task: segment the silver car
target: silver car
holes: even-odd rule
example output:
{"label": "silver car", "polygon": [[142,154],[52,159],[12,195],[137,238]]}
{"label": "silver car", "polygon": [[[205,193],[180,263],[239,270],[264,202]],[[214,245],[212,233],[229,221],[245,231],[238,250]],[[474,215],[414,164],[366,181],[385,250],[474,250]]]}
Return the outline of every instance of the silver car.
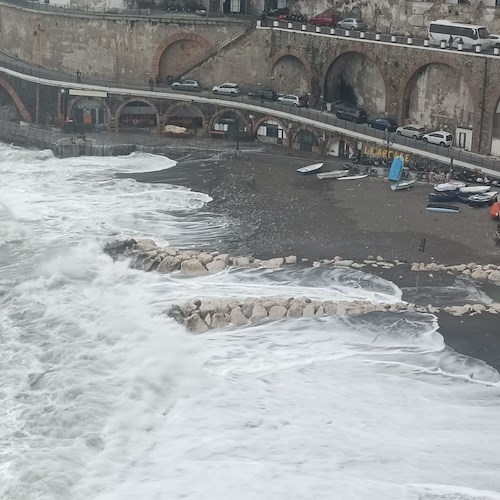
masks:
{"label": "silver car", "polygon": [[407,125],[398,127],[396,130],[397,135],[401,135],[415,139],[421,139],[426,132],[424,127],[420,125],[416,124],[409,124]]}
{"label": "silver car", "polygon": [[346,30],[364,30],[366,27],[365,23],[361,20],[357,18],[345,18],[337,23],[337,27]]}
{"label": "silver car", "polygon": [[198,91],[200,90],[198,82],[195,80],[191,80],[185,79],[187,80],[176,81],[171,84],[171,88],[177,90]]}
{"label": "silver car", "polygon": [[278,97],[277,101],[285,105],[300,107],[306,106],[307,100],[307,96],[300,96],[292,94],[286,94],[286,95],[279,97]]}
{"label": "silver car", "polygon": [[212,92],[215,94],[224,94],[229,95],[234,94],[238,94],[240,93],[240,89],[238,83],[227,82],[220,85],[217,85],[212,88]]}

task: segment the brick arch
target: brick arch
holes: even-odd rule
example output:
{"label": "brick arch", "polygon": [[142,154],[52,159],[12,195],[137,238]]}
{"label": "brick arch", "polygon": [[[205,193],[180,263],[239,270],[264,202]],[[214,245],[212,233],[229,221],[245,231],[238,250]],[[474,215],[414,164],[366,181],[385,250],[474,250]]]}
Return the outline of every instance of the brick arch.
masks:
{"label": "brick arch", "polygon": [[166,38],[156,47],[153,56],[151,70],[151,74],[154,79],[159,75],[159,68],[160,60],[162,55],[168,47],[177,42],[185,40],[192,41],[200,44],[200,46],[205,48],[206,52],[214,51],[214,45],[207,39],[195,33],[181,32],[183,33],[177,33]]}
{"label": "brick arch", "polygon": [[[82,97],[77,97],[70,100],[68,104],[67,111],[67,117],[71,116],[71,113],[77,102],[84,99],[88,99],[88,97],[86,97],[80,96]],[[91,98],[101,102],[106,110],[107,116],[107,120],[109,123],[109,119],[112,115],[112,112],[104,98],[93,97]]]}
{"label": "brick arch", "polygon": [[148,100],[143,98],[138,97],[136,98],[131,98],[127,99],[119,105],[115,112],[114,119],[117,128],[119,123],[119,118],[122,110],[126,105],[132,102],[141,102],[151,107],[155,112],[156,116],[157,126],[160,126],[161,121],[160,120],[160,115],[156,106],[152,102]]}
{"label": "brick arch", "polygon": [[323,95],[325,95],[326,83],[327,77],[332,66],[340,57],[345,56],[350,53],[360,54],[368,59],[378,68],[384,83],[384,86],[386,98],[386,110],[387,108],[387,104],[390,100],[392,95],[390,81],[390,79],[384,68],[380,66],[379,62],[373,57],[373,52],[368,48],[369,44],[360,44],[361,46],[354,49],[351,47],[345,47],[336,52],[329,57],[324,64],[321,72],[322,90]]}
{"label": "brick arch", "polygon": [[352,151],[356,151],[357,147],[357,139],[352,137],[347,136],[341,133],[333,133],[328,140],[326,140],[323,146],[323,152],[325,155],[329,151],[332,144],[341,140],[349,145],[349,146]]}
{"label": "brick arch", "polygon": [[297,137],[301,132],[309,132],[313,134],[316,139],[318,143],[318,145],[321,145],[321,140],[322,142],[321,136],[318,136],[318,130],[313,128],[314,127],[306,126],[299,126],[299,127],[292,129],[290,132],[292,140],[292,144],[294,144]]}
{"label": "brick arch", "polygon": [[413,78],[425,67],[434,64],[442,64],[451,67],[456,70],[467,83],[473,100],[474,110],[474,114],[480,107],[481,100],[480,91],[473,84],[470,72],[465,71],[463,66],[457,65],[455,61],[445,54],[436,53],[431,59],[424,62],[419,62],[414,64],[405,72],[401,75],[400,82],[401,84],[399,94],[397,99],[398,105],[398,121],[402,124],[403,116],[403,106],[409,94],[409,85]]}
{"label": "brick arch", "polygon": [[288,47],[279,51],[272,57],[270,66],[270,76],[272,76],[275,67],[278,62],[281,58],[288,57],[294,57],[300,61],[303,66],[306,73],[307,80],[309,83],[309,87],[311,87],[311,83],[312,75],[311,67],[305,55],[301,52],[289,46]]}
{"label": "brick arch", "polygon": [[233,114],[238,116],[240,121],[240,129],[243,123],[250,131],[250,124],[248,120],[239,110],[232,108],[224,108],[211,117],[208,124],[208,130],[212,130],[214,125],[220,117],[229,113]]}
{"label": "brick arch", "polygon": [[164,114],[165,118],[171,116],[175,110],[184,107],[190,109],[194,113],[198,114],[202,121],[204,129],[206,127],[207,119],[208,119],[200,108],[194,104],[185,102],[186,103],[175,103],[168,107],[168,108]]}
{"label": "brick arch", "polygon": [[2,76],[0,76],[0,85],[9,95],[13,101],[17,108],[23,120],[30,123],[32,122],[32,118],[30,113],[20,98],[11,84]]}
{"label": "brick arch", "polygon": [[256,134],[258,129],[261,125],[269,120],[271,120],[279,123],[284,130],[286,131],[288,137],[288,130],[286,125],[279,119],[270,115],[268,115],[261,118],[255,122],[254,127],[254,134]]}

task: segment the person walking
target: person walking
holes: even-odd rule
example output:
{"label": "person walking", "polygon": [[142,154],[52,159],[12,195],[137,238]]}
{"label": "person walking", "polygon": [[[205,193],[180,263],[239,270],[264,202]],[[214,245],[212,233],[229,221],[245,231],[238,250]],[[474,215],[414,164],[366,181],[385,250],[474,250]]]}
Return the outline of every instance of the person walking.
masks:
{"label": "person walking", "polygon": [[77,82],[80,83],[81,81],[81,71],[78,69],[76,72]]}
{"label": "person walking", "polygon": [[149,86],[151,91],[155,90],[154,89],[154,81],[152,77],[150,77],[149,80]]}
{"label": "person walking", "polygon": [[453,36],[450,33],[450,36],[448,42],[449,47],[451,48],[454,40]]}

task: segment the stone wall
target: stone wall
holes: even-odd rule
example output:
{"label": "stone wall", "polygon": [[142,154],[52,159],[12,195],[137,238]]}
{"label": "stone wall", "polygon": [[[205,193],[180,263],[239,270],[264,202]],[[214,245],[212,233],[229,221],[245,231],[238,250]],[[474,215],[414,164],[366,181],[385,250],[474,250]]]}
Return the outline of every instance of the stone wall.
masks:
{"label": "stone wall", "polygon": [[[8,54],[28,62],[45,67],[74,73],[78,69],[86,76],[94,76],[121,82],[146,83],[151,73],[155,76],[162,51],[167,48],[169,42],[179,41],[175,36],[179,34],[192,34],[207,49],[229,38],[244,28],[245,24],[241,22],[216,19],[211,20],[167,18],[148,19],[128,17],[91,15],[46,12],[23,9],[2,3],[0,10],[1,49]],[[182,65],[183,60],[172,64]],[[182,51],[177,56],[184,59]]]}

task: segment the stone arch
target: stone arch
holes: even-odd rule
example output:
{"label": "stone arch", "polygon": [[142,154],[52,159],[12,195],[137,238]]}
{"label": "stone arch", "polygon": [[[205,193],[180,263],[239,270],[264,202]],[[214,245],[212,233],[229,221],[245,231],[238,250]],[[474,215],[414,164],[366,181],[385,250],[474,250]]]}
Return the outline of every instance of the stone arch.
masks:
{"label": "stone arch", "polygon": [[23,120],[30,123],[32,122],[32,118],[30,113],[22,101],[13,87],[4,77],[0,75],[0,85],[9,95],[16,106]]}
{"label": "stone arch", "polygon": [[[214,51],[214,45],[206,38],[195,33],[187,33],[183,32],[172,35],[164,39],[156,48],[153,57],[151,70],[151,74],[154,80],[159,76],[162,81],[166,81],[167,76],[175,77],[182,73],[182,69],[186,67],[189,63],[203,54]],[[169,51],[171,52],[172,62],[171,66],[167,65],[166,61]]]}
{"label": "stone arch", "polygon": [[[357,139],[352,137],[347,136],[341,133],[333,133],[330,137],[323,145],[323,154],[327,154],[330,150],[334,149],[333,146],[338,143],[342,142],[348,145],[349,149],[354,153],[357,149]],[[337,156],[342,156],[343,151],[339,151],[339,155]]]}
{"label": "stone arch", "polygon": [[[472,83],[471,76],[463,67],[454,63],[455,61],[445,55],[437,54],[429,61],[415,63],[402,75],[401,80],[400,93],[398,97],[398,119],[399,123],[403,123],[408,120],[410,112],[411,97],[411,93],[420,76],[430,67],[437,65],[445,66],[460,76],[461,80],[466,83],[473,109],[469,112],[471,116],[462,119],[473,128],[475,128],[474,117],[476,110],[480,109],[480,102],[481,98],[479,92]],[[446,124],[449,129],[454,128],[457,124],[457,120],[450,119],[448,120],[443,119],[439,122],[434,123],[430,120],[415,120],[424,125],[428,125],[434,128],[443,128]],[[428,89],[432,86],[425,85]]]}
{"label": "stone arch", "polygon": [[119,120],[122,111],[124,107],[133,102],[138,102],[143,103],[150,107],[154,110],[156,117],[156,123],[158,127],[161,122],[161,118],[157,108],[151,101],[144,98],[139,97],[135,98],[132,97],[127,99],[120,104],[116,110],[114,114],[114,119],[115,125],[118,130],[120,121]]}
{"label": "stone arch", "polygon": [[485,105],[485,115],[483,123],[490,129],[487,131],[483,131],[483,136],[489,132],[490,139],[489,144],[485,144],[484,147],[488,152],[496,156],[500,155],[500,88],[497,88],[490,100],[491,105]]}
{"label": "stone arch", "polygon": [[[72,113],[74,108],[78,102],[89,98],[81,96],[74,98],[70,100],[67,107],[66,114],[69,119]],[[107,118],[105,121],[106,124],[109,123],[109,120],[112,115],[111,109],[105,99],[106,98],[92,97],[92,99],[101,103],[105,109]]]}
{"label": "stone arch", "polygon": [[275,121],[279,123],[285,131],[286,130],[288,129],[281,119],[279,119],[271,115],[266,115],[255,122],[254,127],[255,131],[264,123],[269,120]]}
{"label": "stone arch", "polygon": [[[310,65],[306,57],[299,51],[289,46],[277,52],[272,58],[270,66],[271,70],[270,78],[274,83],[277,88],[287,88],[305,93],[310,91],[312,83],[311,80],[312,74]],[[283,63],[281,68],[279,68],[280,61]],[[302,74],[305,77],[301,78]],[[296,87],[295,89],[292,85]]]}
{"label": "stone arch", "polygon": [[[271,115],[267,115],[257,120],[254,124],[253,136],[254,138],[263,142],[275,143],[276,144],[281,144],[285,143],[288,139],[289,135],[289,131],[283,121]],[[259,128],[263,125],[269,124],[267,123],[272,122],[279,124],[276,131],[276,126],[269,125],[267,129],[266,135],[258,135]],[[279,133],[280,127],[283,132]]]}
{"label": "stone arch", "polygon": [[247,131],[250,131],[250,124],[248,120],[241,111],[231,108],[224,108],[219,111],[209,119],[209,130],[213,130],[216,123],[218,123],[218,120],[228,114],[233,115],[237,115],[239,119],[240,127],[240,131],[243,124]]}
{"label": "stone arch", "polygon": [[[171,105],[164,114],[164,124],[171,124],[169,119],[179,114],[179,118],[199,117],[201,120],[201,125],[197,127],[193,125],[193,120],[183,120],[187,122],[191,122],[191,127],[187,128],[201,128],[205,129],[207,124],[207,118],[199,107],[191,103],[183,102],[177,103]],[[171,123],[175,125],[186,126],[189,124],[183,125],[179,120],[179,123]],[[188,113],[179,113],[184,109],[188,110]]]}
{"label": "stone arch", "polygon": [[[331,56],[325,64],[322,74],[323,90],[322,90],[325,102],[331,102],[338,100],[355,101],[354,103],[374,114],[385,112],[393,94],[391,90],[389,79],[380,65],[374,58],[368,47],[361,46],[354,49],[351,47],[347,47]],[[341,75],[339,85],[346,85],[345,96],[341,96],[335,97],[335,90],[329,90],[329,77],[336,64],[345,64],[344,61],[348,61],[350,56],[360,62],[351,69],[350,78],[343,80]],[[367,78],[367,67],[373,71],[377,71],[381,87],[381,92],[378,97],[373,94],[373,78]],[[357,78],[356,74],[363,72],[362,78]],[[363,90],[362,84],[367,86],[366,90]],[[353,84],[357,84],[355,89]]]}
{"label": "stone arch", "polygon": [[292,131],[292,139],[291,144],[292,148],[310,152],[319,152],[321,149],[321,141],[318,137],[316,132],[310,127],[306,126],[301,126]]}

